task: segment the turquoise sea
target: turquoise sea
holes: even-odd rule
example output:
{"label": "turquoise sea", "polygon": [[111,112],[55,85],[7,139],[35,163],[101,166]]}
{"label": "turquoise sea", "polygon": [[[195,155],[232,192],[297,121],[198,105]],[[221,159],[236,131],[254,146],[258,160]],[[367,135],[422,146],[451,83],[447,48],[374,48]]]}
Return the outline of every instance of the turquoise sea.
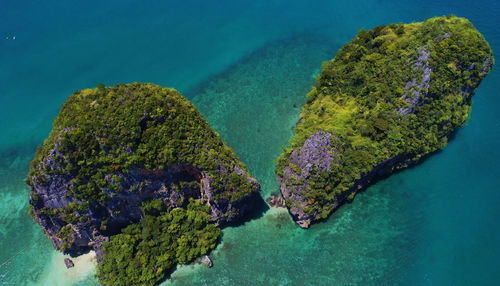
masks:
{"label": "turquoise sea", "polygon": [[[291,135],[302,104],[322,61],[330,59],[343,44],[351,40],[359,29],[394,22],[420,21],[433,16],[452,14],[469,18],[485,36],[500,60],[500,0],[402,0],[398,1],[380,0],[320,0],[312,1],[290,0],[149,1],[111,0],[104,1],[0,0],[0,285],[99,285],[94,277],[93,258],[88,255],[77,259],[75,269],[65,270],[62,255],[54,251],[50,242],[27,214],[28,190],[23,181],[36,146],[42,143],[50,130],[53,118],[66,97],[73,91],[103,83],[107,85],[143,81],[177,88],[189,98],[248,166],[253,175],[262,183],[264,198],[279,191],[274,176],[274,160]],[[285,210],[271,209],[243,225],[225,229],[221,245],[213,252],[214,267],[210,269],[199,265],[180,266],[163,285],[500,285],[500,95],[500,70],[495,68],[476,92],[470,121],[459,130],[447,147],[416,167],[399,173],[369,188],[322,223],[305,230],[295,227]]]}

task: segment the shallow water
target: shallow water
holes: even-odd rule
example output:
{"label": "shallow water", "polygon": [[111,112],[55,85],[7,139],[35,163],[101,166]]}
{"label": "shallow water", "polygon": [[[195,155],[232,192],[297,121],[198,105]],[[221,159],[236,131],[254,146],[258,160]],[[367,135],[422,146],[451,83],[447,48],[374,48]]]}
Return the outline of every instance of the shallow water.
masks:
{"label": "shallow water", "polygon": [[[0,285],[97,285],[91,256],[81,257],[75,269],[65,270],[61,255],[52,250],[51,243],[27,214],[27,189],[23,182],[32,153],[49,132],[52,120],[64,100],[72,91],[102,83],[109,84],[144,81],[177,88],[193,101],[208,120],[247,165],[252,173],[262,184],[264,197],[278,190],[274,175],[274,160],[290,137],[306,93],[313,82],[322,61],[332,58],[338,48],[353,37],[358,29],[394,22],[420,21],[428,17],[453,13],[470,19],[489,41],[495,51],[500,50],[499,16],[500,3],[494,0],[468,1],[316,1],[312,4],[305,1],[165,1],[107,1],[103,2],[23,1],[0,1],[0,165]],[[200,266],[181,266],[164,285],[496,285],[500,275],[497,259],[500,255],[500,227],[496,221],[500,214],[500,171],[499,167],[500,115],[496,109],[499,104],[500,74],[495,68],[477,91],[470,120],[445,149],[416,167],[397,174],[371,187],[324,222],[305,230],[297,228],[283,209],[270,209],[260,217],[241,226],[226,228],[221,244],[213,254],[214,267],[210,269]]]}

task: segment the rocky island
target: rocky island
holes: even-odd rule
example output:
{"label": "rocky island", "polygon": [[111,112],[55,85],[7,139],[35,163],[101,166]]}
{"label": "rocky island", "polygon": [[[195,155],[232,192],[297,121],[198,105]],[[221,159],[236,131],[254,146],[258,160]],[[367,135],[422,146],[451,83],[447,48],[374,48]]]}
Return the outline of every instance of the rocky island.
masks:
{"label": "rocky island", "polygon": [[188,263],[206,254],[216,246],[221,233],[220,227],[238,220],[252,209],[254,202],[260,199],[258,182],[250,176],[246,168],[232,151],[211,128],[195,107],[175,90],[151,84],[135,83],[110,87],[100,85],[94,89],[86,89],[73,93],[64,104],[54,122],[52,131],[31,162],[27,182],[30,188],[30,213],[58,250],[75,256],[95,249],[98,259],[97,275],[103,285],[155,285],[177,264]]}
{"label": "rocky island", "polygon": [[325,62],[313,88],[307,95],[307,102],[302,108],[300,119],[295,128],[295,134],[290,143],[278,160],[277,173],[281,193],[294,220],[301,228],[308,228],[310,224],[326,218],[342,204],[352,200],[356,194],[373,182],[394,172],[417,163],[430,154],[444,147],[454,131],[467,120],[471,107],[471,98],[475,90],[492,67],[493,63],[492,51],[484,38],[467,19],[451,16],[433,18],[417,23],[380,26],[367,31],[361,30],[353,40],[340,49],[333,60]]}

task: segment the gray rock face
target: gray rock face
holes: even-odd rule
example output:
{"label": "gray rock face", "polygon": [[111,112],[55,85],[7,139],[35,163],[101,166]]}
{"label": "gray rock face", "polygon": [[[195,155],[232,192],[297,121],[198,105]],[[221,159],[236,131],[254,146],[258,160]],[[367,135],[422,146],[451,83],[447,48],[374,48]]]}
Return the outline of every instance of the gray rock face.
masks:
{"label": "gray rock face", "polygon": [[[458,92],[461,96],[462,94],[463,101],[465,102],[469,101],[474,93],[475,87],[473,86],[468,85],[461,87]],[[491,57],[486,57],[488,58],[485,58],[481,67],[480,73],[488,73],[491,69],[492,66]],[[468,72],[472,71],[476,65],[472,64],[467,69]],[[470,81],[471,77],[469,77]]]}
{"label": "gray rock face", "polygon": [[71,259],[67,258],[64,259],[64,263],[66,267],[67,268],[69,268],[67,269],[74,267],[74,263]]}
{"label": "gray rock face", "polygon": [[290,159],[293,164],[297,165],[300,169],[300,173],[301,177],[306,178],[309,176],[313,168],[317,168],[320,171],[329,171],[331,162],[333,161],[335,154],[335,150],[330,146],[332,134],[323,131],[319,131],[308,138],[301,149],[296,152],[293,152]]}
{"label": "gray rock face", "polygon": [[[104,175],[105,180],[112,184],[112,176],[120,178],[119,191],[106,191],[107,198],[106,202],[96,202],[84,205],[70,193],[73,177],[62,172],[63,168],[61,162],[65,162],[64,154],[59,153],[56,143],[54,148],[42,162],[44,168],[48,167],[52,170],[61,170],[60,175],[52,175],[43,179],[35,177],[31,178],[31,189],[30,202],[35,220],[40,224],[47,235],[54,243],[56,248],[65,252],[78,255],[92,249],[97,251],[99,257],[99,249],[102,243],[109,240],[109,236],[116,234],[124,227],[132,223],[138,222],[142,217],[141,204],[144,200],[155,199],[161,199],[167,206],[172,208],[186,206],[190,198],[201,200],[206,203],[210,208],[213,221],[219,224],[231,223],[251,210],[254,201],[260,199],[258,191],[250,194],[236,201],[230,202],[224,199],[217,199],[211,186],[213,180],[207,172],[194,166],[186,165],[177,165],[167,166],[162,170],[156,170],[134,169],[127,173],[119,172]],[[246,177],[249,183],[256,186],[257,191],[259,183],[238,166],[234,165],[230,171],[225,167],[218,168],[221,176],[229,175],[233,173]],[[57,212],[62,208],[66,208],[76,206],[72,214],[76,219],[70,224]],[[68,238],[61,237],[61,231],[65,227],[71,229],[70,245],[68,246]]]}
{"label": "gray rock face", "polygon": [[213,263],[211,259],[208,255],[205,255],[202,259],[201,263],[203,264],[209,268],[213,267]]}
{"label": "gray rock face", "polygon": [[[423,99],[427,94],[429,87],[430,82],[432,70],[429,63],[429,58],[430,54],[428,51],[428,47],[429,46],[425,45],[418,50],[418,57],[415,62],[414,67],[421,75],[421,79],[414,78],[405,84],[406,93],[401,97],[410,105],[405,108],[399,108],[398,112],[402,115],[406,115],[414,112],[416,107],[422,103]],[[451,35],[445,34],[443,38],[449,37]]]}
{"label": "gray rock face", "polygon": [[[286,167],[283,172],[283,176],[278,176],[282,196],[286,200],[289,212],[296,223],[302,228],[308,228],[312,222],[316,221],[317,213],[306,213],[307,200],[305,197],[308,190],[308,182],[311,176],[323,172],[328,172],[333,164],[338,163],[340,156],[340,143],[335,135],[323,131],[319,131],[309,137],[300,149],[295,149],[290,156],[290,162],[297,166],[294,168]],[[349,200],[347,195],[356,193],[367,187],[370,183],[379,178],[390,175],[394,170],[418,163],[415,161],[410,160],[408,156],[400,155],[380,163],[369,172],[363,174],[343,196],[339,196],[336,201],[332,202],[329,206],[333,211]]]}
{"label": "gray rock face", "polygon": [[301,148],[294,150],[290,156],[290,161],[296,168],[285,167],[283,176],[277,178],[280,182],[280,190],[283,198],[291,203],[289,211],[296,222],[302,227],[307,228],[310,222],[310,216],[303,212],[307,202],[304,196],[304,192],[308,187],[308,179],[312,173],[323,172],[329,171],[334,160],[338,158],[336,137],[330,133],[322,131],[318,131],[307,139]]}
{"label": "gray rock face", "polygon": [[[308,182],[311,176],[330,171],[331,167],[341,155],[335,142],[335,135],[323,131],[319,131],[307,139],[303,146],[291,152],[290,161],[294,167],[285,167],[282,176],[278,177],[281,193],[286,202],[290,213],[297,224],[303,228],[308,228],[316,219],[318,213],[308,214],[304,211],[307,205],[305,195],[308,191]],[[414,113],[416,107],[424,103],[430,85],[432,70],[429,64],[429,53],[426,45],[418,49],[418,54],[413,67],[420,73],[421,77],[410,80],[405,86],[406,93],[401,97],[410,105],[406,108],[401,108],[396,111],[403,116]],[[334,210],[344,203],[349,200],[349,193],[353,196],[359,191],[364,189],[374,181],[389,175],[396,170],[417,164],[422,158],[414,160],[412,156],[401,154],[384,161],[377,165],[370,171],[361,175],[360,179],[354,182],[344,196],[338,196],[336,200],[328,205],[330,209]],[[462,95],[464,102],[469,101],[477,87],[477,82],[470,85],[466,85],[459,88],[458,93]],[[480,73],[488,73],[492,66],[491,57],[486,57],[483,62]],[[464,69],[470,73],[476,65],[472,64]],[[446,33],[441,39],[452,36]]]}
{"label": "gray rock face", "polygon": [[270,206],[275,207],[285,207],[286,205],[284,198],[282,196],[278,196],[273,194],[267,200]]}
{"label": "gray rock face", "polygon": [[[302,180],[300,184],[294,183],[293,175],[290,177],[291,174],[295,174],[293,170],[287,172],[286,169],[283,177],[278,177],[280,184],[280,190],[283,196],[288,202],[290,204],[289,211],[297,225],[303,228],[308,228],[316,219],[317,213],[308,214],[304,211],[304,207],[307,205],[305,197],[307,190],[307,177]],[[377,165],[369,172],[362,174],[361,178],[355,181],[348,191],[343,196],[339,196],[336,201],[332,202],[329,206],[333,211],[349,200],[348,195],[351,194],[353,195],[369,186],[372,182],[389,175],[396,170],[417,164],[422,158],[418,160],[413,160],[408,156],[404,155],[400,155],[384,161]],[[333,152],[332,147],[328,145],[320,147],[324,152]],[[293,152],[301,152],[297,150]]]}
{"label": "gray rock face", "polygon": [[484,60],[481,71],[479,72],[484,73],[488,73],[491,69],[492,64],[491,59],[491,57],[488,57]]}
{"label": "gray rock face", "polygon": [[[494,56],[488,43],[469,21],[451,16],[433,18],[421,23],[381,26],[368,31],[360,31],[353,41],[342,47],[333,59],[324,64],[314,86],[307,96],[308,100],[303,108],[290,144],[278,159],[277,173],[281,192],[291,215],[298,225],[305,228],[316,221],[325,219],[345,202],[354,199],[356,194],[375,181],[416,163],[444,147],[452,135],[468,118],[473,93],[494,64]],[[333,129],[335,134],[325,133]]]}
{"label": "gray rock face", "polygon": [[[398,113],[402,115],[407,115],[415,112],[415,108],[423,103],[426,96],[427,96],[432,74],[432,68],[430,67],[429,60],[430,54],[428,51],[428,46],[426,45],[418,49],[418,57],[415,61],[413,67],[422,79],[414,78],[406,83],[404,87],[406,92],[402,97],[409,105],[407,108],[398,108]],[[462,86],[458,91],[463,97],[464,101],[469,100],[473,94],[476,86]],[[480,73],[487,73],[491,70],[492,62],[490,57],[485,58],[481,67]],[[439,40],[443,40],[452,36],[452,33],[446,33],[437,39]],[[475,66],[474,62],[465,70],[468,72],[472,71]]]}

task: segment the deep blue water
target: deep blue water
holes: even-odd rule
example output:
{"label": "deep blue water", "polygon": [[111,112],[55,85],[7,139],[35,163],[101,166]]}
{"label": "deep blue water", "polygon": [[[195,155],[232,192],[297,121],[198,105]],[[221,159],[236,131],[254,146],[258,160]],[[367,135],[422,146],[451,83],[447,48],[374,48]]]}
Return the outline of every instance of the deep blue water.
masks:
{"label": "deep blue water", "polygon": [[[322,61],[332,58],[341,45],[351,40],[359,29],[394,22],[420,21],[433,16],[453,14],[469,18],[484,35],[495,51],[500,51],[500,2],[495,0],[463,1],[374,1],[303,1],[297,0],[255,1],[128,1],[53,1],[0,0],[0,285],[97,285],[89,258],[84,256],[73,270],[65,270],[61,255],[52,250],[51,243],[27,214],[28,191],[23,181],[35,149],[47,135],[60,106],[72,91],[102,83],[107,85],[143,81],[177,88],[193,101],[212,125],[235,150],[263,186],[263,197],[278,191],[273,173],[275,158],[290,137],[306,93],[313,82]],[[285,212],[274,209],[242,226],[225,229],[222,243],[213,254],[215,266],[211,269],[198,266],[181,266],[165,285],[497,285],[500,280],[500,165],[500,96],[500,72],[495,68],[477,90],[470,119],[446,148],[416,167],[397,174],[371,187],[324,222],[304,231],[296,227]]]}

